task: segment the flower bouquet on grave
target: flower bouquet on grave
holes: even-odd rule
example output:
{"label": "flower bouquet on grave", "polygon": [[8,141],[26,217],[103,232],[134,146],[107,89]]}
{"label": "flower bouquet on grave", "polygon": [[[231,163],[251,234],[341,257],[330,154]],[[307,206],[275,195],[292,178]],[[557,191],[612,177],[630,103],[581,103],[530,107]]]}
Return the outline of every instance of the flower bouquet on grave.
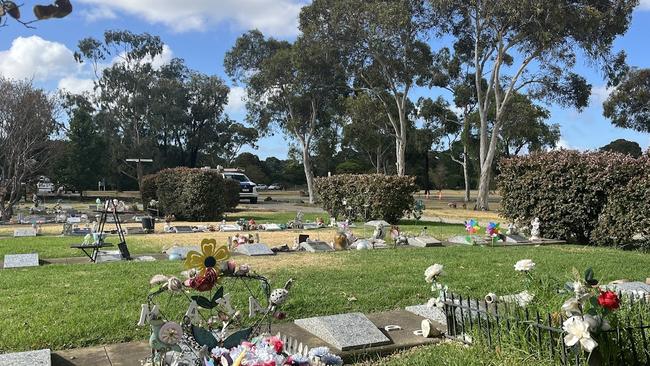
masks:
{"label": "flower bouquet on grave", "polygon": [[436,263],[425,270],[424,274],[426,282],[431,284],[431,290],[435,297],[430,298],[426,305],[430,308],[437,307],[442,308],[444,305],[444,301],[448,288],[446,285],[442,285],[438,280],[443,273],[443,265]]}
{"label": "flower bouquet on grave", "polygon": [[[210,240],[205,239],[201,243],[201,252],[192,251],[187,254],[184,273],[187,279],[183,281],[174,276],[155,275],[150,282],[151,287],[147,299],[147,303],[142,305],[139,326],[149,324],[151,331],[149,342],[152,349],[152,356],[143,363],[150,365],[202,365],[211,358],[212,351],[216,349],[231,349],[239,347],[270,332],[273,319],[283,319],[286,315],[280,309],[287,299],[292,280],[288,281],[283,288],[271,290],[268,280],[264,277],[253,273],[247,264],[238,265],[229,259],[230,253],[225,245],[218,246],[214,239]],[[243,316],[237,307],[248,305],[248,316]],[[226,360],[226,365],[237,365],[233,359],[231,364]]]}

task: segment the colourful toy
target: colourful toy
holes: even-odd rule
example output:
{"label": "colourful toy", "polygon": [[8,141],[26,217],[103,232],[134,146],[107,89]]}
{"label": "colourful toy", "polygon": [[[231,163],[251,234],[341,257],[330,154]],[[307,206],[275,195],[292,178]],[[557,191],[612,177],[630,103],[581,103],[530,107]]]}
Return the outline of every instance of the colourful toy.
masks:
{"label": "colourful toy", "polygon": [[465,222],[466,230],[468,233],[468,234],[472,235],[476,233],[480,230],[480,227],[477,220],[471,219]]}
{"label": "colourful toy", "polygon": [[486,228],[486,234],[490,236],[491,237],[495,237],[499,235],[500,233],[500,225],[499,223],[489,222]]}

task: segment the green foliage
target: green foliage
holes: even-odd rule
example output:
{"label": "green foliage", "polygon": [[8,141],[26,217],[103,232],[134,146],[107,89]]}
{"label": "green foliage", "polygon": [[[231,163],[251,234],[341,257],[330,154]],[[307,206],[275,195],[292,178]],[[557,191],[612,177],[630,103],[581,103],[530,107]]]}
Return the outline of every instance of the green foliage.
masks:
{"label": "green foliage", "polygon": [[336,173],[339,174],[359,174],[364,173],[366,169],[360,164],[358,162],[352,161],[346,161],[341,163],[336,166]]}
{"label": "green foliage", "polygon": [[619,127],[630,128],[642,132],[650,132],[650,69],[633,69],[628,72],[620,83],[603,104],[604,112],[604,116],[611,119],[613,124]]}
{"label": "green foliage", "polygon": [[641,160],[620,154],[605,152],[592,152],[582,153],[575,151],[562,150],[546,153],[533,154],[529,156],[501,160],[498,184],[502,199],[503,215],[511,220],[522,218],[528,221],[538,216],[542,224],[541,231],[543,237],[562,239],[587,245],[598,222],[599,218],[613,190],[626,185],[631,179],[640,175],[643,171]]}
{"label": "green foliage", "polygon": [[639,159],[641,167],[638,175],[630,179],[627,183],[615,189],[609,196],[606,204],[599,218],[597,228],[592,232],[591,240],[598,245],[617,246],[623,247],[631,244],[637,246],[650,247],[650,205],[647,204],[650,200],[650,157],[645,156]]}
{"label": "green foliage", "polygon": [[158,174],[151,174],[143,177],[142,181],[140,185],[140,190],[143,203],[146,207],[151,200],[157,199],[157,188],[158,190],[157,182]]}
{"label": "green foliage", "polygon": [[205,221],[220,219],[225,211],[233,208],[233,201],[238,200],[239,186],[237,182],[237,190],[233,190],[233,184],[222,178],[221,174],[213,170],[208,170],[184,168],[165,169],[158,173],[155,179],[157,187],[156,191],[160,209],[166,215],[175,215],[178,219],[185,220]]}
{"label": "green foliage", "polygon": [[640,157],[642,154],[642,150],[640,146],[637,142],[625,140],[626,139],[617,139],[602,147],[601,150],[606,151],[616,152],[629,155],[636,158]]}
{"label": "green foliage", "polygon": [[331,215],[341,219],[345,217],[355,220],[370,219],[383,219],[391,223],[395,223],[406,214],[410,213],[415,202],[413,195],[418,189],[415,183],[415,178],[407,176],[389,176],[378,174],[355,175],[349,174],[328,177],[316,178],[315,183],[322,207]]}

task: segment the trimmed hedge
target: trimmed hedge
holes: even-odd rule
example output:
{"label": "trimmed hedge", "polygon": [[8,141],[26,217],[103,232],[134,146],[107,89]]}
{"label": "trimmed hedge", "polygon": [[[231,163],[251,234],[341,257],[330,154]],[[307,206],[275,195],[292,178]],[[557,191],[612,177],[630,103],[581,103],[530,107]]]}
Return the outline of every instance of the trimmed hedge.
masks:
{"label": "trimmed hedge", "polygon": [[[315,178],[315,185],[322,207],[332,216],[340,219],[349,217],[354,220],[373,219],[383,219],[390,223],[395,223],[411,211],[415,203],[413,194],[419,190],[415,183],[415,178],[407,176],[403,177],[378,174],[366,174],[362,175],[348,174]],[[353,210],[347,210],[348,206]]]}
{"label": "trimmed hedge", "polygon": [[180,220],[203,221],[220,219],[225,211],[232,210],[239,202],[239,183],[223,178],[221,174],[213,170],[208,170],[185,168],[173,168],[160,171],[154,178],[150,178],[153,182],[147,182],[147,191],[151,190],[149,185],[156,185],[156,197],[159,202],[159,208],[164,215],[173,215]]}
{"label": "trimmed hedge", "polygon": [[650,249],[650,157],[639,158],[644,167],[641,175],[633,178],[624,186],[613,190],[599,218],[597,228],[592,232],[591,241],[599,245],[623,247],[631,244]]}
{"label": "trimmed hedge", "polygon": [[142,181],[140,185],[140,189],[142,201],[145,208],[152,199],[157,199],[157,174],[151,174],[143,176]]}
{"label": "trimmed hedge", "polygon": [[541,222],[541,233],[543,237],[566,240],[573,243],[588,244],[593,237],[592,233],[599,224],[599,218],[609,200],[614,197],[612,193],[616,188],[625,186],[631,179],[640,175],[643,170],[641,159],[636,159],[626,155],[608,152],[589,152],[583,153],[567,150],[562,150],[545,153],[538,153],[527,156],[505,159],[500,162],[500,174],[498,178],[498,187],[502,197],[502,214],[510,220],[521,218],[528,221],[535,217],[539,217]]}

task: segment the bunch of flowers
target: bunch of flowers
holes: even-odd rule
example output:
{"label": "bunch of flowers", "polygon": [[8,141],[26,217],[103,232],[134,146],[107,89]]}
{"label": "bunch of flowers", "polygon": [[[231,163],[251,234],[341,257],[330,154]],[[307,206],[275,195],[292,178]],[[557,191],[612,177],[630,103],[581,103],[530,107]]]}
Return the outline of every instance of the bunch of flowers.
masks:
{"label": "bunch of flowers", "polygon": [[592,337],[601,332],[611,330],[611,323],[618,322],[614,313],[621,306],[620,298],[615,292],[599,290],[592,268],[587,268],[583,280],[578,273],[574,273],[575,280],[571,283],[567,283],[566,289],[574,294],[562,306],[562,310],[568,318],[563,324],[563,330],[567,333],[564,338],[565,344],[570,347],[579,344],[586,352],[591,352],[599,345]]}
{"label": "bunch of flowers", "polygon": [[424,274],[426,282],[431,284],[431,289],[435,296],[428,300],[427,306],[431,308],[434,307],[442,307],[444,304],[444,298],[445,294],[448,290],[448,287],[438,282],[438,278],[443,274],[443,265],[436,263],[425,270]]}
{"label": "bunch of flowers", "polygon": [[299,354],[288,355],[286,352],[284,342],[279,338],[275,336],[259,336],[251,342],[242,342],[239,346],[229,349],[219,347],[212,349],[210,355],[203,360],[205,366],[215,366],[219,365],[228,366],[280,366],[284,365],[295,366],[327,365],[332,366],[342,365],[343,361],[339,356],[332,354],[327,347],[320,347],[310,350],[307,356]]}

